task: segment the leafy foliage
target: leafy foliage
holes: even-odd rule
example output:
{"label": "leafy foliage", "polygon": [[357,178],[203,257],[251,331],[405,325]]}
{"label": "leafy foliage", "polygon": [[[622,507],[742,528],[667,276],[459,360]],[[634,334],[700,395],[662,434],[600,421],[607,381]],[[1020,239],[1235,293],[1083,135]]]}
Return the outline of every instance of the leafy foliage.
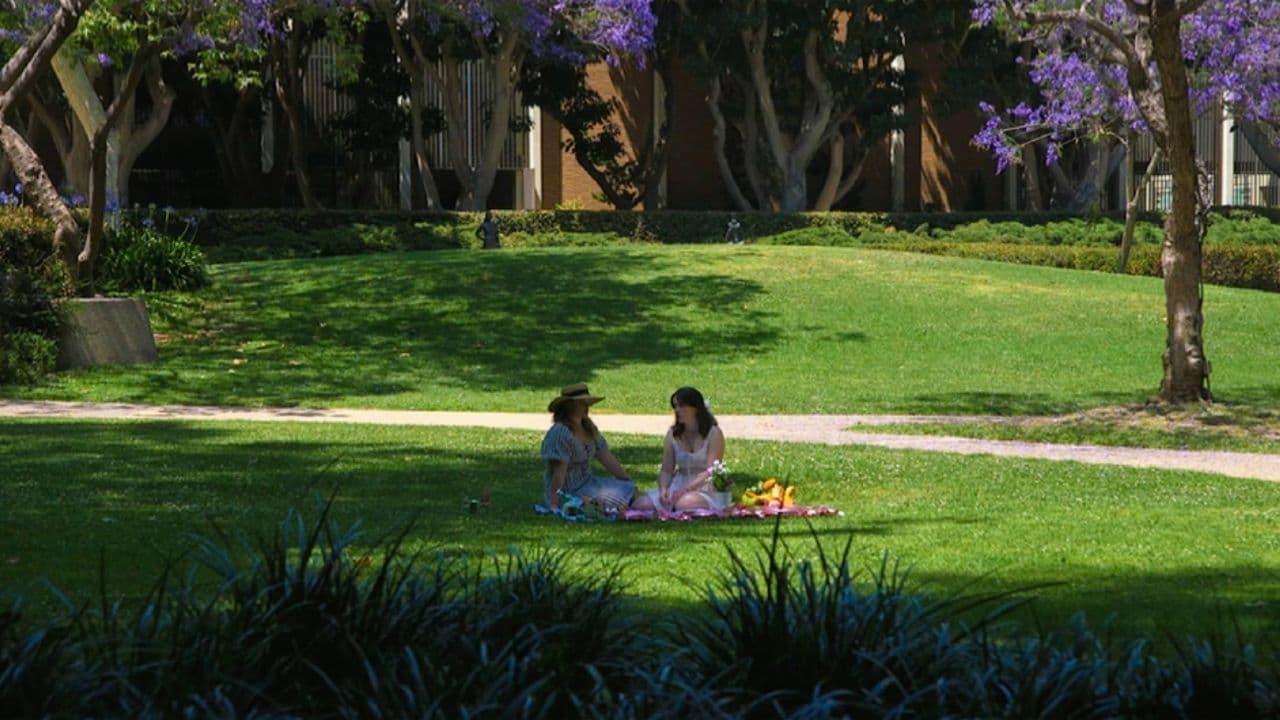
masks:
{"label": "leafy foliage", "polygon": [[31,384],[52,370],[56,356],[56,342],[62,321],[57,305],[58,300],[68,296],[71,291],[64,267],[53,253],[51,227],[27,208],[13,208],[0,211],[0,384],[14,383]]}
{"label": "leafy foliage", "polygon": [[152,226],[122,223],[112,234],[102,261],[101,278],[103,286],[111,292],[124,293],[136,291],[197,290],[208,283],[207,260],[203,252],[184,234],[174,235]]}

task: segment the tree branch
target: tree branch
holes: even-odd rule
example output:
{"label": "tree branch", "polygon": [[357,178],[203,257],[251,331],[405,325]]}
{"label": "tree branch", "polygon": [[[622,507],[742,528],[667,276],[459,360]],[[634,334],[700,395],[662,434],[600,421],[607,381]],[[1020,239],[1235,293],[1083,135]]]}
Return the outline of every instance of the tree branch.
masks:
{"label": "tree branch", "polygon": [[130,159],[129,166],[147,148],[155,141],[168,124],[171,112],[176,99],[176,93],[169,88],[164,81],[159,55],[155,55],[150,60],[145,71],[148,91],[152,101],[152,110],[146,121],[134,132],[126,148],[122,149]]}
{"label": "tree branch", "polygon": [[59,8],[49,26],[41,31],[37,43],[26,43],[9,60],[0,71],[0,114],[6,113],[14,99],[23,95],[69,36],[75,31],[81,17],[94,0],[59,0]]}
{"label": "tree branch", "polygon": [[758,30],[741,30],[741,37],[748,56],[755,93],[759,104],[766,137],[774,161],[779,168],[786,168],[788,151],[781,129],[767,71],[764,64],[764,43],[768,33],[768,21],[766,16]]}
{"label": "tree branch", "polygon": [[1083,8],[1073,11],[1059,11],[1027,12],[1017,10],[1012,4],[1011,0],[1005,0],[1005,5],[1011,15],[1031,25],[1053,25],[1074,24],[1083,26],[1103,39],[1124,56],[1127,65],[1134,67],[1141,67],[1141,60],[1135,46],[1116,29],[1099,18],[1088,13]]}
{"label": "tree branch", "polygon": [[802,163],[807,164],[809,158],[815,153],[827,131],[834,103],[834,95],[829,81],[823,72],[818,55],[818,30],[811,30],[806,37],[804,48],[805,75],[808,82],[814,89],[817,96],[815,113],[807,119],[801,127],[802,134],[795,144],[797,153]]}
{"label": "tree branch", "polygon": [[36,117],[46,129],[55,145],[55,149],[60,158],[66,158],[70,152],[71,140],[70,135],[65,126],[55,117],[50,109],[45,105],[36,92],[32,92],[27,95],[27,101],[30,105]]}
{"label": "tree branch", "polygon": [[1181,18],[1194,13],[1200,9],[1206,2],[1206,0],[1182,0],[1177,6],[1174,13],[1176,18]]}
{"label": "tree branch", "polygon": [[721,82],[718,76],[711,80],[707,101],[713,120],[713,133],[715,156],[724,184],[734,202],[741,210],[748,211],[753,208],[742,193],[741,189],[729,166],[725,150],[727,130],[724,116],[719,104],[721,92]]}

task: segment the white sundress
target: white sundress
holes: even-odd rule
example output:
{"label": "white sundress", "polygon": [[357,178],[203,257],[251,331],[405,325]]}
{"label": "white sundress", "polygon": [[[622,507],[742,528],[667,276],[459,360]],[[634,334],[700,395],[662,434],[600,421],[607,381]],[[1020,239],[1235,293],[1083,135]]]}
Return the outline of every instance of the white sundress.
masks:
{"label": "white sundress", "polygon": [[[695,478],[706,470],[709,464],[707,457],[709,445],[709,438],[703,438],[701,446],[693,452],[687,451],[680,440],[673,437],[675,467],[670,486],[673,492],[689,485]],[[718,491],[708,482],[693,494],[702,496],[705,500],[705,507],[720,511],[732,503],[732,493]],[[660,490],[653,490],[648,493],[649,499],[655,507],[661,507],[659,498]]]}

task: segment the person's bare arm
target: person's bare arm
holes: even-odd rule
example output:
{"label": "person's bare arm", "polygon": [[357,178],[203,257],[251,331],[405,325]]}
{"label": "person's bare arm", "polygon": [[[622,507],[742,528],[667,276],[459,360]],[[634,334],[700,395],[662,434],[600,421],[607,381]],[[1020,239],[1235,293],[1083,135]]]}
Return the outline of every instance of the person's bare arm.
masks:
{"label": "person's bare arm", "polygon": [[671,503],[670,492],[671,480],[675,470],[674,440],[670,430],[664,439],[664,451],[658,480],[659,496],[660,501],[665,505]]}
{"label": "person's bare arm", "polygon": [[596,457],[605,468],[609,472],[616,478],[629,481],[632,479],[621,464],[608,448],[597,451]]}
{"label": "person's bare arm", "polygon": [[552,510],[558,510],[560,505],[559,491],[562,490],[565,484],[567,473],[567,463],[555,460],[549,460],[551,467],[551,480],[549,497],[547,499]]}

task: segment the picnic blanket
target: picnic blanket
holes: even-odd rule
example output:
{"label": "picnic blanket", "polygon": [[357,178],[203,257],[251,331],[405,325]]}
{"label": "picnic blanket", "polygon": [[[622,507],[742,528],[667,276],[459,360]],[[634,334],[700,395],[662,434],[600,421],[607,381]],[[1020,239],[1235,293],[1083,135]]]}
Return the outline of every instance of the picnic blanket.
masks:
{"label": "picnic blanket", "polygon": [[626,522],[647,521],[672,521],[758,519],[785,517],[843,516],[843,512],[829,506],[791,506],[787,507],[767,506],[731,506],[721,510],[700,509],[685,511],[660,511],[625,509],[612,513],[583,512],[565,513],[537,503],[534,507],[536,513],[557,516],[568,521],[622,521]]}

